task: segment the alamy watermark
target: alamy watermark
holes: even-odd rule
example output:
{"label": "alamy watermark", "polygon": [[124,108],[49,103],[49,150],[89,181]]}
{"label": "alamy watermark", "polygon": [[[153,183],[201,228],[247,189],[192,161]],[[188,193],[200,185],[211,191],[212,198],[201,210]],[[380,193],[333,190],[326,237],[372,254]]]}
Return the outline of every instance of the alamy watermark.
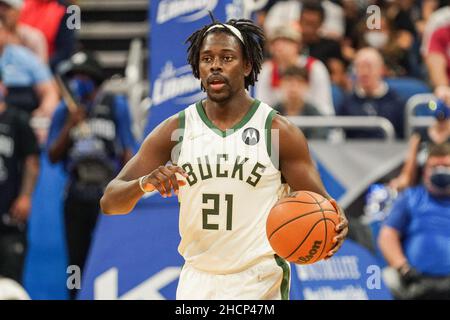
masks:
{"label": "alamy watermark", "polygon": [[380,30],[381,28],[381,9],[379,6],[375,5],[371,5],[367,8],[366,12],[367,16],[366,25],[369,30]]}
{"label": "alamy watermark", "polygon": [[67,282],[66,280],[66,285],[69,290],[77,289],[77,290],[81,289],[81,270],[79,266],[75,265],[70,265],[69,267],[68,265],[66,272],[68,275]]}
{"label": "alamy watermark", "polygon": [[81,8],[77,5],[71,5],[67,7],[66,12],[69,15],[66,22],[66,27],[70,30],[80,30],[81,28]]}

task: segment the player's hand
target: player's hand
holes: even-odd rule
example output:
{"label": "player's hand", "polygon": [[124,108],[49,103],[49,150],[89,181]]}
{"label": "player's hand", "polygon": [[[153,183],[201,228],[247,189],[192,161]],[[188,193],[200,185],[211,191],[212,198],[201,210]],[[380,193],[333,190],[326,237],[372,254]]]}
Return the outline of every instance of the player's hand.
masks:
{"label": "player's hand", "polygon": [[329,199],[330,203],[331,203],[338,213],[340,218],[340,222],[336,227],[336,232],[338,232],[338,235],[334,237],[333,241],[335,244],[334,246],[327,255],[328,256],[324,259],[328,259],[330,258],[339,250],[343,243],[348,233],[348,221],[343,211],[334,199]]}
{"label": "player's hand", "polygon": [[31,197],[27,195],[21,195],[14,201],[11,207],[10,211],[13,219],[19,221],[17,222],[25,223],[28,219],[29,214],[31,209]]}
{"label": "player's hand", "polygon": [[145,190],[151,191],[155,189],[164,197],[170,197],[173,193],[178,196],[179,187],[184,185],[187,183],[183,180],[178,180],[176,176],[176,172],[186,178],[189,176],[185,172],[181,167],[169,165],[167,166],[161,166],[156,169],[144,178],[142,182]]}

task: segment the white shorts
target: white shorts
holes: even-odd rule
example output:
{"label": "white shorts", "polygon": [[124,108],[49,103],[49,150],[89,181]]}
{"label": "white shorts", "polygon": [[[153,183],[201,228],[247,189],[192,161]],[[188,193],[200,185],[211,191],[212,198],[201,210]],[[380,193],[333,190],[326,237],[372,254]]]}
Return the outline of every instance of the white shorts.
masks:
{"label": "white shorts", "polygon": [[198,270],[188,264],[184,265],[180,275],[176,296],[176,300],[282,300],[287,300],[289,297],[290,275],[290,267],[288,263],[277,256],[269,256],[264,258],[258,263],[241,272],[221,275],[214,274]]}

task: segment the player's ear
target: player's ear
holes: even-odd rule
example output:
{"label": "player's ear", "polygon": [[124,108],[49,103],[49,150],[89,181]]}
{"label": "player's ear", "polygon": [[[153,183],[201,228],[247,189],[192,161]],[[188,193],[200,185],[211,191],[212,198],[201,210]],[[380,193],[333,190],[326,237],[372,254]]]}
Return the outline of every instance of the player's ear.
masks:
{"label": "player's ear", "polygon": [[244,71],[245,77],[249,76],[252,70],[252,65],[250,61],[245,61],[244,64]]}

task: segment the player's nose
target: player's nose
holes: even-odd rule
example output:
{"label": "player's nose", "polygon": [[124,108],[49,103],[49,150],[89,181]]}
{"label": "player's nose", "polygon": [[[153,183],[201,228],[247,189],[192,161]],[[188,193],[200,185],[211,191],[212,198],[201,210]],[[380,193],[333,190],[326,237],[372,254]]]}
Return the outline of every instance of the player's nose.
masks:
{"label": "player's nose", "polygon": [[217,58],[215,58],[212,63],[210,68],[211,72],[222,70],[222,66],[221,59]]}

